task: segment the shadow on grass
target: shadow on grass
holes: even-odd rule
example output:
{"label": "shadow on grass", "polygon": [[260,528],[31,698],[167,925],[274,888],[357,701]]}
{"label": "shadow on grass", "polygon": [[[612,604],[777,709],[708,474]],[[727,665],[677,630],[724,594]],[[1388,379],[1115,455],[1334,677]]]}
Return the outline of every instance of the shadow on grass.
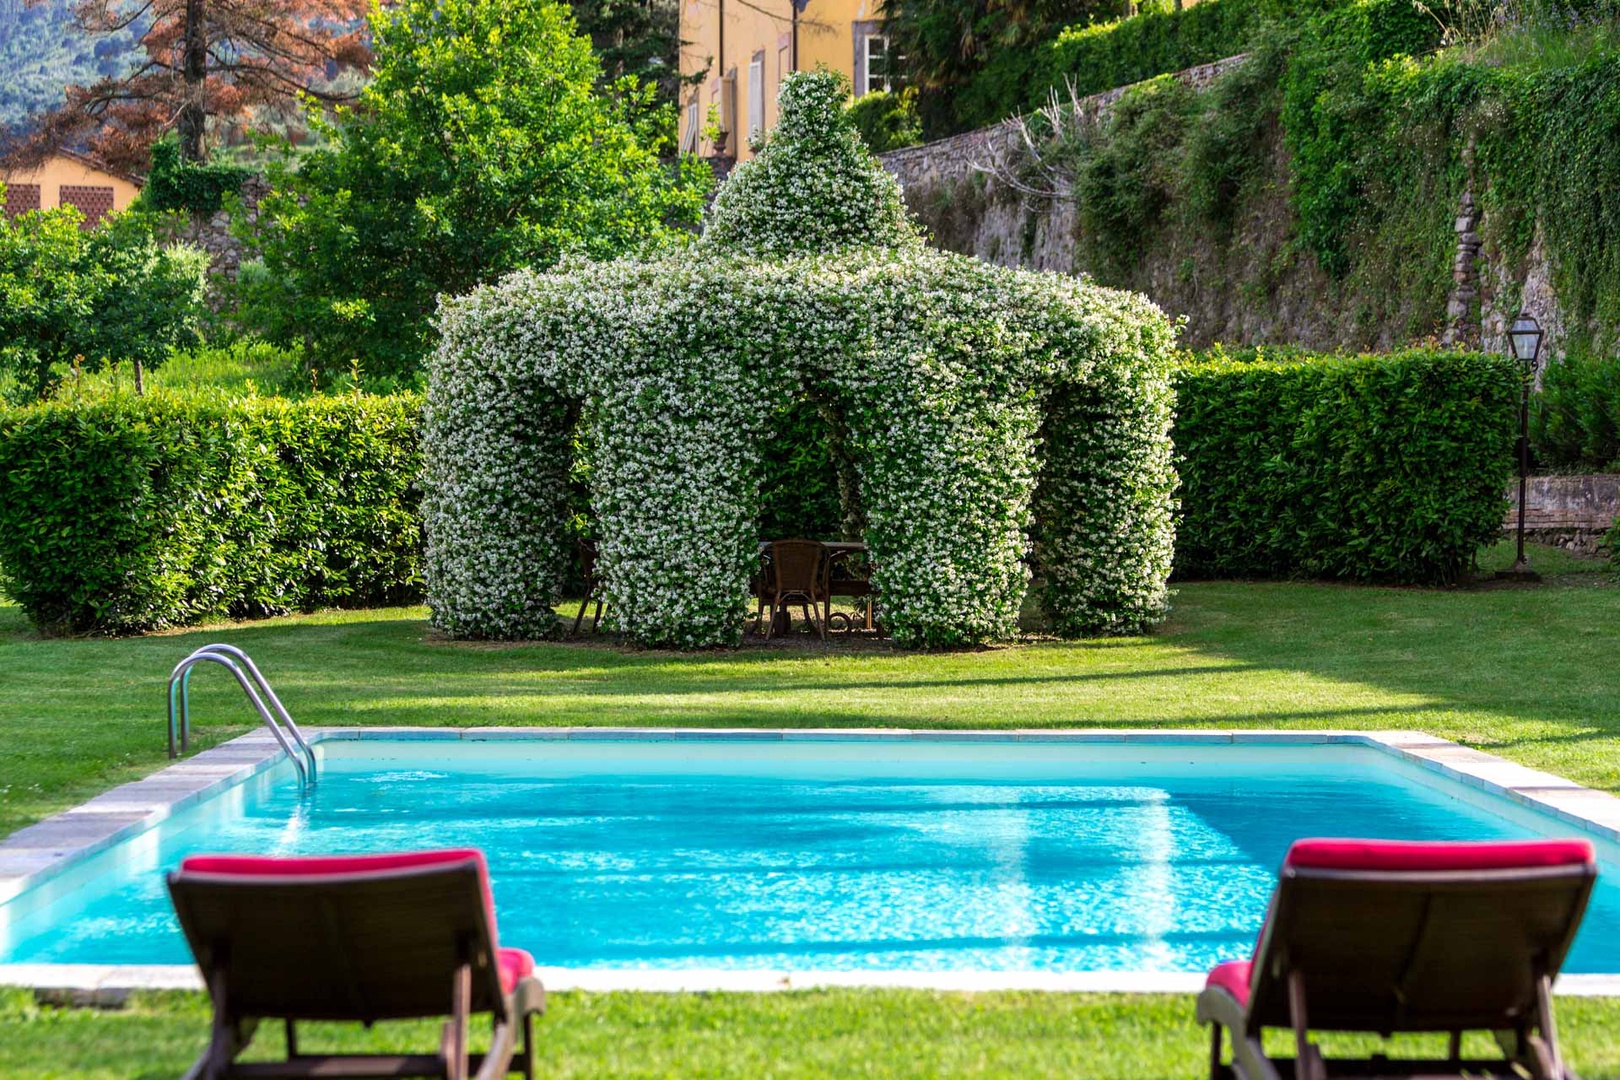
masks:
{"label": "shadow on grass", "polygon": [[1183,603],[1171,635],[1205,664],[1233,662],[1255,669],[1298,672],[1312,678],[1442,702],[1457,717],[1435,732],[1501,751],[1528,750],[1535,758],[1588,766],[1586,780],[1616,787],[1620,767],[1581,758],[1620,748],[1620,590],[1563,583],[1501,590],[1357,589],[1331,585],[1209,583],[1182,587]]}
{"label": "shadow on grass", "polygon": [[[0,791],[0,832],[162,763],[165,680],[175,662],[199,645],[224,639],[252,652],[300,723],[311,725],[586,725],[965,728],[1136,727],[1416,728],[1485,747],[1601,787],[1620,785],[1620,589],[1552,585],[1514,590],[1412,590],[1284,583],[1200,583],[1179,585],[1173,619],[1158,633],[1143,637],[944,653],[800,646],[682,654],[573,643],[474,644],[441,641],[429,633],[421,609],[339,612],[122,639],[41,639],[28,630],[16,609],[0,606],[0,772],[23,779]],[[200,747],[249,729],[255,718],[224,672],[205,671],[194,682],[194,722]]]}

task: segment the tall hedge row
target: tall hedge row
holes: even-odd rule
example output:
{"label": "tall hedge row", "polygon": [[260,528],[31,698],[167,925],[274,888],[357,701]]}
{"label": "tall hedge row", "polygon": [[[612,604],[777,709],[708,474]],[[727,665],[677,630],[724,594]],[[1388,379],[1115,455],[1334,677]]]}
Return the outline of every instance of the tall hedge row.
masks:
{"label": "tall hedge row", "polygon": [[[356,606],[413,600],[420,595],[421,535],[418,501],[420,401],[415,397],[325,397],[299,401],[160,395],[48,404],[0,413],[0,568],[8,591],[40,626],[57,631],[119,633],[187,624],[214,617],[266,615],[327,605]],[[1389,356],[1342,358],[1209,354],[1180,365],[1174,377],[1178,411],[1173,436],[1181,484],[1174,567],[1182,577],[1312,577],[1422,583],[1453,581],[1500,528],[1512,466],[1520,372],[1500,357],[1410,350]],[[1046,489],[1072,479],[1043,474],[1033,537],[1048,591],[1069,586],[1054,564],[1103,561],[1082,576],[1094,586],[1111,563],[1136,565],[1089,526],[1074,544]],[[781,519],[764,530],[785,535],[795,513],[830,518],[830,510],[816,506],[775,507]],[[1149,447],[1129,457],[1156,478],[1167,475]],[[1081,450],[1089,429],[1082,423],[1056,442]],[[1144,505],[1168,504],[1150,483],[1140,487]],[[1088,597],[1090,608],[1113,610],[1111,596]],[[1084,399],[1064,407],[1084,421]],[[1068,631],[1088,634],[1104,627],[1089,622]]]}
{"label": "tall hedge row", "polygon": [[211,618],[269,615],[321,606],[356,606],[407,601],[419,595],[420,535],[417,511],[419,399],[412,397],[320,397],[299,401],[169,395],[117,396],[81,403],[57,402],[0,413],[0,567],[9,593],[38,625],[50,631],[120,633],[188,624]]}
{"label": "tall hedge row", "polygon": [[1177,374],[1178,416],[1174,432],[1182,484],[1175,568],[1184,577],[1298,576],[1406,583],[1449,583],[1466,570],[1480,546],[1499,534],[1507,506],[1505,488],[1512,472],[1521,375],[1513,363],[1496,356],[1414,350],[1385,356],[1279,359],[1215,356],[1181,366]]}

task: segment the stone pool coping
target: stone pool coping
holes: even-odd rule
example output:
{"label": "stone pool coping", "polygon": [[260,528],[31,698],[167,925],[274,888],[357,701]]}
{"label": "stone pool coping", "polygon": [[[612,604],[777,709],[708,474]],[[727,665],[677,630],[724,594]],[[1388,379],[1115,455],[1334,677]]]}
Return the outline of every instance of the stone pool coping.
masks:
{"label": "stone pool coping", "polygon": [[[950,730],[874,729],[751,729],[586,727],[543,728],[480,727],[476,728],[316,728],[305,731],[309,741],[622,741],[701,742],[728,741],[1018,742],[1184,744],[1358,745],[1368,747],[1554,817],[1612,842],[1620,843],[1620,798],[1444,739],[1413,731],[1338,731],[1087,729]],[[268,731],[256,730],[21,830],[0,842],[0,904],[193,805],[276,766],[285,755]],[[1192,993],[1202,986],[1203,976],[1192,973],[1090,972],[767,971],[592,969],[540,969],[545,985],[556,990],[730,991],[753,992],[850,986],[907,987],[962,991],[1027,990],[1083,992]],[[135,990],[202,989],[201,979],[191,965],[0,964],[0,986],[21,986],[95,1003],[116,1003]],[[1555,988],[1559,994],[1620,997],[1620,975],[1563,975]]]}

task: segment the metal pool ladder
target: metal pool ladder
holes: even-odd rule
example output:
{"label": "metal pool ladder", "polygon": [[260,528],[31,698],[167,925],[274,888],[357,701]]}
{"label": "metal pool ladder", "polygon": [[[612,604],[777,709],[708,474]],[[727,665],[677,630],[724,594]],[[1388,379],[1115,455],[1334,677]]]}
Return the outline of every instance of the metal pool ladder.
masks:
{"label": "metal pool ladder", "polygon": [[193,668],[204,662],[219,664],[230,671],[259,715],[264,726],[270,730],[295,767],[301,788],[313,784],[316,778],[316,759],[312,748],[251,657],[244,650],[228,644],[216,643],[197,649],[175,667],[168,684],[168,740],[169,756],[172,760],[189,749],[189,682]]}

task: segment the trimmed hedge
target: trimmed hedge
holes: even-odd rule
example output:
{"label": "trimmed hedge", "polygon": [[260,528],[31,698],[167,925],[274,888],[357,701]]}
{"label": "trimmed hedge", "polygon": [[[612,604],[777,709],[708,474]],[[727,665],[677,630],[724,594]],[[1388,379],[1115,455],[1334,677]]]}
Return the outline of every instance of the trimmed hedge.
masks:
{"label": "trimmed hedge", "polygon": [[1082,97],[1241,54],[1250,48],[1266,11],[1280,5],[1259,0],[1205,0],[1179,11],[1149,11],[1119,21],[1067,28],[1041,54],[1038,77],[1024,106],[1033,109],[1045,106],[1050,91],[1065,93],[1070,82]]}
{"label": "trimmed hedge", "polygon": [[1532,400],[1531,427],[1532,448],[1540,463],[1554,468],[1620,472],[1620,356],[1603,356],[1572,349],[1567,355],[1552,362],[1543,373],[1541,391]]}
{"label": "trimmed hedge", "polygon": [[420,596],[420,529],[417,518],[420,402],[414,395],[318,397],[302,401],[163,394],[37,405],[0,414],[0,561],[10,594],[41,629],[51,632],[123,633],[189,624],[212,618],[261,616],[325,606],[358,606],[407,602]]}
{"label": "trimmed hedge", "polygon": [[1180,462],[1182,513],[1175,560],[1177,574],[1195,577],[1295,576],[1402,583],[1453,583],[1469,567],[1478,549],[1498,535],[1507,507],[1506,486],[1512,472],[1521,374],[1512,362],[1498,356],[1413,350],[1383,356],[1234,358],[1219,352],[1184,364],[1175,375],[1180,413],[1173,433]]}

